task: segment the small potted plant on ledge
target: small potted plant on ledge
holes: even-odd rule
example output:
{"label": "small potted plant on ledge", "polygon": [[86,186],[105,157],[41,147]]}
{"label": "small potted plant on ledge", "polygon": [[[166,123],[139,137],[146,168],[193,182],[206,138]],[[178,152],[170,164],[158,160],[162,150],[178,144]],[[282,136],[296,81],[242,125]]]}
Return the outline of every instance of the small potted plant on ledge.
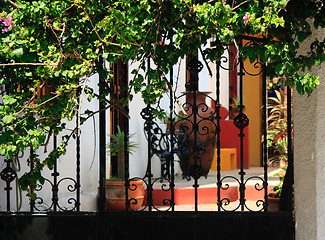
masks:
{"label": "small potted plant on ledge", "polygon": [[[131,137],[135,134],[126,134],[122,131],[118,125],[117,130],[118,130],[116,134],[110,136],[110,142],[107,148],[111,156],[117,156],[118,162],[118,175],[113,177],[106,180],[106,210],[126,210],[126,206],[125,199],[126,201],[125,190],[125,179],[124,168],[125,148],[125,144],[124,140],[126,135],[128,141],[126,153],[128,154],[132,154],[138,146],[136,143],[130,141]],[[142,205],[144,197],[145,192],[143,186],[143,181],[139,179],[140,180],[133,180],[129,181],[128,198],[130,201],[130,210],[138,210]]]}
{"label": "small potted plant on ledge", "polygon": [[[232,99],[232,103],[230,105],[229,113],[229,117],[230,119],[234,119],[240,112],[240,98],[236,96],[235,95]],[[245,107],[243,104],[242,109],[243,107],[243,112],[245,111]]]}
{"label": "small potted plant on ledge", "polygon": [[274,176],[278,176],[280,178],[280,182],[275,186],[272,189],[272,193],[271,191],[268,195],[268,211],[272,212],[277,211],[279,211],[280,196],[281,196],[282,189],[284,177],[286,170],[286,168],[282,168],[282,170],[281,171],[276,173]]}
{"label": "small potted plant on ledge", "polygon": [[[280,181],[279,184],[273,187],[272,190],[273,191],[268,194],[268,211],[270,212],[279,211],[280,205],[280,200],[283,188],[283,184],[286,172],[286,168],[282,168],[282,171],[278,173],[277,173],[273,176],[278,176],[280,177]],[[294,189],[292,186],[292,205],[294,202]]]}

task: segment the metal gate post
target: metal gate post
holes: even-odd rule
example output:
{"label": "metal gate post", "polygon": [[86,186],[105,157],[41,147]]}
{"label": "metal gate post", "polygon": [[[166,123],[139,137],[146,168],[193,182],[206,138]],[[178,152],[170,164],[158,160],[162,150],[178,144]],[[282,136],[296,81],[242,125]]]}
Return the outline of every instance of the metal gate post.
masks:
{"label": "metal gate post", "polygon": [[[99,100],[99,111],[100,109],[99,118],[99,173],[99,197],[98,201],[99,221],[98,225],[99,229],[98,235],[99,239],[104,239],[104,220],[106,196],[105,195],[106,168],[106,114],[104,102]],[[99,73],[99,95],[104,98],[103,87],[105,80]],[[103,59],[99,59],[99,65],[105,64],[104,63]]]}

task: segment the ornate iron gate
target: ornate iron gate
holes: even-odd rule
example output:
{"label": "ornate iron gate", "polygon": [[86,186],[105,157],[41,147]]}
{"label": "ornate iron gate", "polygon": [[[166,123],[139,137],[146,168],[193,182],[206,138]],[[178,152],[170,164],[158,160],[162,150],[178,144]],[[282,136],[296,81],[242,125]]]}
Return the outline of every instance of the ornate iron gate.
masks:
{"label": "ornate iron gate", "polygon": [[[30,213],[34,212],[66,212],[58,215],[47,215],[50,220],[59,216],[67,216],[59,221],[61,225],[53,220],[54,228],[60,226],[71,217],[78,222],[78,216],[92,219],[92,239],[126,239],[136,235],[131,231],[125,231],[125,222],[129,221],[133,228],[145,224],[151,235],[160,232],[160,227],[178,223],[177,220],[188,221],[190,226],[194,228],[201,228],[206,221],[211,228],[215,225],[226,228],[226,223],[233,221],[240,225],[241,231],[247,231],[244,235],[252,239],[257,236],[269,239],[266,233],[274,232],[272,227],[278,227],[278,239],[289,239],[293,237],[294,230],[293,226],[291,201],[287,201],[285,208],[289,212],[268,213],[268,179],[267,117],[266,66],[255,63],[256,73],[251,73],[245,68],[243,60],[239,58],[237,62],[229,68],[229,59],[223,57],[216,64],[216,100],[198,90],[199,73],[203,67],[196,57],[191,56],[187,62],[187,68],[189,75],[186,85],[187,92],[176,97],[174,92],[170,90],[169,120],[170,124],[169,131],[163,130],[155,121],[153,106],[147,105],[140,114],[145,121],[144,129],[148,142],[148,164],[145,176],[135,177],[143,180],[146,187],[146,205],[138,212],[133,212],[131,206],[138,201],[128,196],[129,191],[134,191],[136,187],[130,182],[136,178],[129,179],[129,172],[128,157],[125,153],[125,184],[126,206],[127,212],[105,212],[105,174],[106,166],[105,111],[100,112],[100,139],[99,200],[98,213],[80,212],[80,138],[76,137],[76,176],[59,179],[59,173],[56,162],[52,173],[53,179],[45,179],[51,186],[52,201],[46,209],[39,209],[36,204],[44,204],[43,200],[39,198],[30,201]],[[220,166],[222,160],[220,156],[221,148],[221,132],[227,130],[220,127],[222,117],[220,101],[220,69],[231,71],[238,69],[239,114],[234,118],[234,124],[237,129],[240,146],[240,163],[238,176],[222,176]],[[249,124],[249,120],[244,111],[243,98],[244,75],[262,75],[262,106],[261,110],[262,118],[261,126],[254,126],[262,128],[262,160],[264,171],[263,177],[259,176],[252,176],[245,179],[244,150],[245,129]],[[213,159],[211,155],[205,156],[212,146],[217,152],[217,212],[199,213],[199,197],[200,179],[207,175]],[[175,155],[179,156],[181,168],[185,178],[193,182],[195,204],[195,212],[179,213],[175,212]],[[10,199],[13,182],[17,176],[10,160],[6,160],[6,166],[1,172],[1,179],[6,182],[7,212],[10,213]],[[221,191],[227,191],[229,178],[235,181],[238,186],[240,199],[237,206],[231,209],[224,208],[232,201],[221,195]],[[255,202],[258,209],[251,209],[246,203],[246,186],[249,181],[256,181],[255,190],[263,193],[264,197]],[[291,144],[291,125],[288,124],[288,159],[287,182],[288,188],[286,200],[291,199],[292,169],[293,164]],[[65,208],[61,207],[58,196],[59,188],[63,181],[70,181],[66,188],[75,195],[68,199],[71,208]],[[195,231],[195,236],[213,237],[215,239],[222,239],[228,236],[232,239],[242,236],[243,232],[236,234],[227,228],[226,234],[215,232],[211,229],[205,230],[203,234]],[[161,204],[167,206],[163,211],[154,203],[154,184],[160,184],[163,191],[169,193],[169,197],[165,198]],[[152,160],[153,155],[159,156],[161,163],[161,177],[155,179],[152,173]],[[205,102],[197,103],[200,97],[208,97],[216,108],[210,109]],[[262,40],[246,36],[247,44],[262,44]],[[12,214],[2,214],[1,218],[5,219],[8,229],[13,218]],[[173,69],[170,70],[169,84],[173,86]],[[291,121],[291,111],[288,107],[288,122]],[[141,234],[137,233],[137,237],[146,238],[146,233]],[[259,230],[246,227],[255,224]],[[65,213],[72,211],[79,214],[71,215]],[[288,106],[291,106],[291,98],[288,98]],[[181,231],[174,226],[170,230]],[[181,102],[179,108],[176,112],[176,105]],[[187,228],[186,224],[182,222],[181,227]],[[225,51],[229,51],[229,46],[225,46]],[[163,234],[155,239],[163,239]],[[192,236],[190,230],[186,237]],[[169,235],[170,240],[177,238]],[[30,168],[32,168],[34,163],[30,162]],[[54,137],[54,147],[57,142]],[[261,213],[251,213],[257,211]]]}
{"label": "ornate iron gate", "polygon": [[[144,128],[148,143],[148,165],[146,174],[142,179],[147,187],[147,205],[143,210],[159,210],[153,202],[154,185],[158,182],[166,182],[161,186],[165,192],[170,192],[169,196],[159,204],[169,206],[165,211],[174,211],[175,163],[175,153],[179,158],[184,179],[193,179],[193,183],[195,203],[195,211],[198,211],[198,199],[199,179],[207,175],[212,162],[213,154],[212,150],[216,148],[217,160],[217,199],[218,211],[253,211],[268,212],[268,158],[267,135],[267,85],[266,66],[258,62],[253,63],[254,73],[245,68],[244,60],[239,58],[234,64],[229,64],[230,58],[222,57],[220,61],[216,63],[216,99],[212,99],[205,93],[199,91],[198,86],[199,79],[197,74],[203,69],[203,64],[195,57],[191,56],[187,60],[187,69],[189,76],[186,85],[186,92],[177,97],[171,89],[170,94],[169,120],[170,126],[167,131],[161,128],[157,122],[153,113],[154,106],[148,105],[142,110],[141,115],[145,121]],[[220,69],[229,71],[238,70],[238,84],[239,113],[233,118],[233,123],[237,130],[240,144],[239,155],[240,160],[238,176],[221,176],[220,162],[221,140],[220,136],[221,132],[227,132],[227,128],[221,129],[220,122],[222,118],[220,99]],[[261,110],[262,120],[260,126],[250,126],[262,129],[261,141],[262,163],[264,170],[263,176],[252,176],[245,178],[245,167],[244,160],[245,150],[244,146],[245,130],[249,125],[249,120],[244,111],[245,107],[243,103],[244,94],[243,87],[245,76],[261,76],[262,84],[262,103]],[[240,197],[238,205],[231,209],[223,207],[231,202],[229,198],[220,195],[230,187],[226,180],[230,179],[237,183]],[[256,201],[256,209],[251,209],[246,203],[246,187],[248,183],[255,180],[255,191],[264,192],[264,197]],[[161,162],[161,178],[152,178],[152,155],[157,155]],[[288,170],[292,172],[291,124],[288,124]],[[245,36],[240,42],[240,46],[247,46],[251,44],[263,44],[262,39]],[[210,109],[205,102],[197,99],[207,96],[216,108]],[[168,83],[173,86],[173,72],[171,69]],[[132,178],[126,185],[126,189],[135,190],[131,183]],[[133,199],[128,199],[127,207],[137,202]],[[288,108],[288,122],[291,122],[291,109]],[[285,209],[292,209],[290,200]],[[288,106],[291,106],[291,97],[288,97]],[[230,47],[225,45],[225,51],[230,51]],[[178,103],[179,111],[175,110]],[[287,181],[288,186],[293,186]],[[293,174],[289,171],[287,175]],[[291,199],[292,195],[286,198]],[[183,97],[187,100],[182,101]],[[286,193],[290,194],[291,190]]]}

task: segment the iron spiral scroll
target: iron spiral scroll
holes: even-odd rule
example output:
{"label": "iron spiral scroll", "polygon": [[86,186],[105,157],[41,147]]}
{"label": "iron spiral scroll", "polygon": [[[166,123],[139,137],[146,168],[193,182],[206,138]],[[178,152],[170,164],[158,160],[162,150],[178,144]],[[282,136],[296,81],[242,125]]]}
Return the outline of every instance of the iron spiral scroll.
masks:
{"label": "iron spiral scroll", "polygon": [[174,115],[181,119],[174,123],[175,129],[180,129],[183,131],[187,138],[184,142],[184,147],[187,151],[186,155],[179,155],[181,168],[185,178],[193,177],[194,179],[198,179],[203,176],[207,176],[212,163],[216,140],[217,132],[220,130],[216,122],[217,117],[216,110],[209,107],[206,103],[206,99],[208,99],[216,105],[215,101],[205,92],[195,91],[187,91],[176,99],[181,102],[185,98],[185,100],[182,106],[183,111],[174,112]]}
{"label": "iron spiral scroll", "polygon": [[[248,191],[248,186],[250,185],[250,181],[255,181],[254,188],[249,190],[251,194],[253,190],[259,192],[265,191],[267,187],[267,182],[262,178],[258,176],[253,176],[248,178],[241,184],[241,180],[233,176],[224,176],[217,184],[218,188],[220,188],[221,192],[221,196],[227,192],[227,191],[231,191],[231,187],[236,187],[236,192],[240,195],[244,193]],[[248,200],[253,203],[248,206],[246,197],[240,199],[240,198],[236,201],[231,200],[229,197],[222,197],[219,202],[217,203],[219,211],[232,212],[239,211],[242,207],[246,211],[254,212],[258,212],[265,211],[267,207],[265,206],[267,205],[265,199],[262,199]]]}
{"label": "iron spiral scroll", "polygon": [[[78,185],[76,180],[70,177],[66,177],[61,179],[55,184],[48,179],[45,178],[45,182],[43,185],[37,185],[36,190],[35,188],[35,193],[37,193],[37,196],[34,202],[34,207],[33,205],[34,210],[42,212],[55,211],[57,210],[66,212],[75,211],[77,210],[77,207],[81,204],[77,201],[77,197],[66,197],[66,203],[64,204],[60,202],[59,190],[61,185],[66,182],[69,181],[66,186],[66,189],[68,193],[76,193],[77,189],[78,189]],[[42,191],[47,192],[44,188],[46,182],[50,187],[52,191],[52,199],[48,202],[41,197],[42,193]]]}
{"label": "iron spiral scroll", "polygon": [[[172,184],[170,179],[166,178],[150,178],[146,177],[142,178],[138,177],[135,177],[128,180],[126,186],[128,193],[128,197],[126,200],[127,211],[132,211],[159,211],[163,212],[171,210],[175,204],[171,194],[172,188]],[[143,187],[147,192],[147,198],[145,199],[129,196],[136,191],[140,188],[135,184],[131,182],[135,181],[139,181],[141,179]],[[160,199],[160,201],[156,200],[153,195],[156,190],[165,192],[167,196],[166,198]],[[137,206],[139,204],[142,206]]]}
{"label": "iron spiral scroll", "polygon": [[[262,68],[263,64],[259,61],[254,62],[253,64],[253,68],[251,69],[247,69],[243,63],[245,59],[241,59],[241,57],[239,53],[238,54],[238,49],[237,42],[232,42],[234,43],[229,45],[225,44],[223,46],[225,54],[222,55],[219,61],[219,65],[220,69],[228,71],[237,70],[237,68],[243,67],[242,68],[244,73],[249,75],[252,76],[258,76],[262,74],[263,72]],[[262,44],[261,39],[250,38],[247,36],[243,36],[243,38],[239,41],[239,45],[242,47],[246,47],[247,48],[251,46],[257,45],[262,46]],[[245,41],[245,45],[241,46],[243,41]]]}

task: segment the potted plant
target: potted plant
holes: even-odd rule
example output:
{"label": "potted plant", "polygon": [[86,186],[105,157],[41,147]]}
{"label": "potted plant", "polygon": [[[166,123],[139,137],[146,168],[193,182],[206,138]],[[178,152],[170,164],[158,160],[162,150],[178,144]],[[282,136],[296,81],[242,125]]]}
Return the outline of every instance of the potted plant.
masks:
{"label": "potted plant", "polygon": [[[277,176],[280,178],[280,182],[275,186],[272,189],[272,193],[271,191],[268,195],[268,202],[269,206],[268,207],[268,211],[272,211],[271,212],[275,211],[279,211],[280,201],[281,196],[283,187],[284,177],[285,177],[287,168],[282,168],[273,176]],[[294,188],[292,188],[292,204],[294,201]]]}
{"label": "potted plant", "polygon": [[[234,119],[240,112],[240,98],[236,96],[235,95],[232,99],[233,104],[232,102],[230,105],[229,115],[230,119]],[[243,107],[243,112],[245,111],[245,107],[243,104],[242,109]]]}
{"label": "potted plant", "polygon": [[[271,165],[275,163],[279,164],[280,168],[278,172],[274,176],[280,177],[280,181],[279,184],[272,188],[272,192],[268,196],[269,207],[269,211],[278,211],[279,207],[280,199],[282,191],[283,183],[285,177],[288,164],[287,165],[288,157],[288,132],[287,123],[288,125],[287,116],[287,97],[284,93],[282,89],[274,90],[274,97],[268,97],[270,106],[268,107],[269,111],[269,116],[267,120],[268,125],[267,128],[267,145],[270,150],[269,151],[270,156],[268,160]],[[291,138],[293,135],[291,133]]]}
{"label": "potted plant", "polygon": [[282,168],[280,172],[279,170],[274,176],[278,176],[280,178],[280,182],[275,186],[272,189],[272,193],[271,191],[268,195],[268,211],[272,212],[277,211],[279,211],[280,196],[281,196],[282,189],[284,177],[286,172],[286,168]]}
{"label": "potted plant", "polygon": [[275,97],[269,97],[270,105],[268,108],[269,110],[269,116],[267,120],[268,125],[267,128],[267,145],[270,150],[269,153],[271,156],[269,159],[269,163],[272,164],[275,162],[280,163],[280,167],[287,167],[288,143],[287,120],[287,105],[286,96],[281,89],[279,91],[275,89]]}
{"label": "potted plant", "polygon": [[[110,142],[107,147],[108,151],[111,156],[117,156],[118,162],[118,175],[113,177],[106,180],[106,210],[126,210],[126,206],[125,199],[126,201],[125,190],[125,182],[124,163],[125,153],[132,154],[138,146],[136,143],[130,141],[130,140],[134,134],[125,134],[118,125],[117,130],[118,130],[116,134],[110,136]],[[130,209],[135,210],[139,209],[142,205],[143,200],[145,192],[143,186],[143,181],[139,179],[129,179],[128,181],[129,185],[128,190],[128,198],[130,202]],[[125,135],[127,139],[127,148],[125,152],[125,149]]]}

